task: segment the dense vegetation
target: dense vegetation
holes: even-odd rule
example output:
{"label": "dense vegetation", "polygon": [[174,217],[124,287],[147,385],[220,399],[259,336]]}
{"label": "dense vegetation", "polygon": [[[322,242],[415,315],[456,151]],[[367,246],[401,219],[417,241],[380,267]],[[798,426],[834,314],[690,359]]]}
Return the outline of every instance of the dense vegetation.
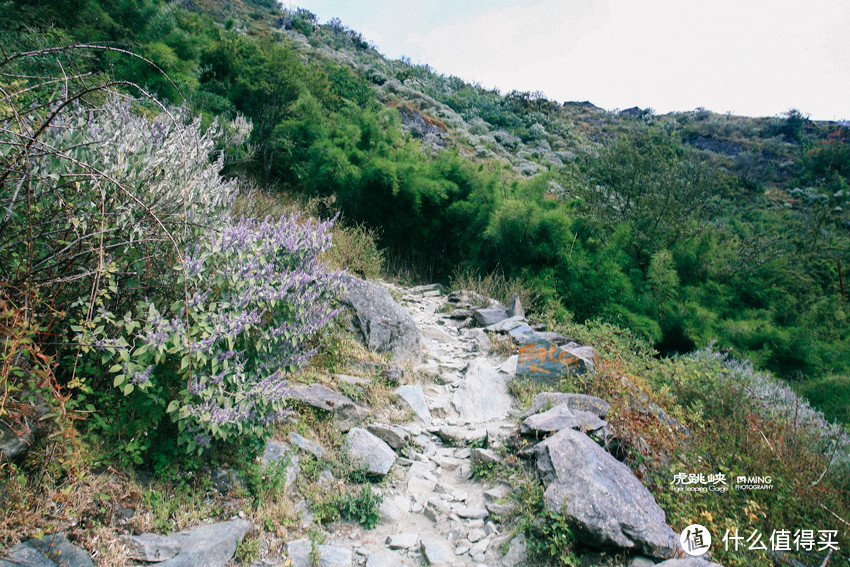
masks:
{"label": "dense vegetation", "polygon": [[[498,93],[405,61],[389,61],[338,20],[321,26],[308,11],[284,12],[272,0],[194,0],[177,4],[158,0],[0,0],[0,286],[0,324],[4,337],[1,417],[25,411],[18,401],[45,401],[67,444],[58,462],[72,476],[78,429],[90,443],[105,442],[102,462],[165,469],[185,452],[164,441],[176,436],[193,451],[243,435],[262,440],[265,425],[284,408],[268,382],[317,354],[324,364],[333,368],[337,338],[326,332],[336,277],[319,260],[334,229],[336,265],[372,277],[382,265],[376,238],[394,272],[419,280],[498,282],[499,290],[519,291],[535,313],[588,338],[612,343],[604,381],[591,393],[612,395],[619,373],[640,376],[659,392],[658,401],[697,433],[689,458],[710,454],[731,474],[765,462],[786,474],[789,505],[766,511],[769,502],[742,503],[753,526],[827,517],[808,498],[835,499],[838,483],[804,487],[821,465],[781,424],[787,416],[758,416],[755,407],[741,405],[728,425],[728,463],[713,447],[708,424],[734,401],[716,392],[727,375],[745,380],[701,348],[711,345],[784,378],[833,420],[850,421],[850,342],[843,268],[850,264],[850,129],[846,124],[813,122],[797,111],[766,119],[721,116],[702,110],[658,116],[650,110],[607,112],[586,103],[557,104],[538,93]],[[342,217],[335,225],[306,225],[289,216],[263,222],[266,212],[288,212],[287,201],[306,203],[311,214]],[[755,420],[787,453],[746,453],[746,420]],[[665,502],[676,524],[696,520],[695,507]],[[677,465],[667,462],[644,470],[654,490]],[[623,417],[622,431],[650,435]],[[729,519],[737,510],[701,510]],[[293,279],[263,284],[268,273]],[[692,358],[662,359],[658,356],[689,352]],[[65,416],[87,416],[76,425]]]}

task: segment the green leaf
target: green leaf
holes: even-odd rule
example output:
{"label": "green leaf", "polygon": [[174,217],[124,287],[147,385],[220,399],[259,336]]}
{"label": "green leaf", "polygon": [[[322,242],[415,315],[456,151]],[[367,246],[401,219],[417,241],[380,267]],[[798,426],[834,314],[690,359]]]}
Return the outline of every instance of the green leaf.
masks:
{"label": "green leaf", "polygon": [[134,384],[128,384],[124,386],[123,391],[124,395],[126,396],[133,392],[134,388],[135,388]]}

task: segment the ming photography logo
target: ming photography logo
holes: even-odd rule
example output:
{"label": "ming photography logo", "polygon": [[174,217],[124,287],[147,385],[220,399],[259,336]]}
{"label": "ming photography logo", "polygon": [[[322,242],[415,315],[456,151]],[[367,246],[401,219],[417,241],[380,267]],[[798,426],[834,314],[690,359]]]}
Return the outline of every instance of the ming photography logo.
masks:
{"label": "ming photography logo", "polygon": [[[679,473],[675,474],[670,484],[674,492],[711,492],[724,493],[729,491],[730,487],[727,483],[727,475],[719,472],[714,474],[694,473]],[[749,476],[739,475],[735,477],[735,483],[730,486],[735,490],[770,490],[774,488],[772,476]]]}

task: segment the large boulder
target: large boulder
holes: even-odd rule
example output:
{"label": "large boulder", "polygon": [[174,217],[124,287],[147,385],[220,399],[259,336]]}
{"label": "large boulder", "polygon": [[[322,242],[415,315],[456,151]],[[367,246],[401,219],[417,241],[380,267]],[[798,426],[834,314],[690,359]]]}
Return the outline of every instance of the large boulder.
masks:
{"label": "large boulder", "polygon": [[6,409],[10,410],[3,420],[0,420],[0,458],[12,459],[27,451],[39,437],[46,435],[49,430],[49,422],[41,419],[48,411],[47,406],[42,404],[36,405],[8,402]]}
{"label": "large boulder", "polygon": [[556,384],[563,378],[572,374],[583,374],[589,370],[587,363],[584,359],[558,347],[543,337],[535,333],[526,333],[524,337],[526,341],[519,349],[519,357],[515,377],[520,380],[533,380],[540,383],[551,384]]}
{"label": "large boulder", "polygon": [[473,310],[472,314],[475,325],[479,327],[487,327],[498,323],[508,318],[507,310],[503,305],[495,304],[489,307],[477,309]]}
{"label": "large boulder", "polygon": [[578,535],[588,544],[604,548],[611,547],[637,551],[658,558],[675,557],[679,547],[677,534],[667,525],[665,513],[656,503],[650,492],[632,473],[628,466],[615,459],[586,435],[573,429],[564,429],[536,446],[538,472],[547,488],[544,494],[545,507],[551,512],[564,515],[576,524],[579,530]]}
{"label": "large boulder", "polygon": [[506,418],[511,408],[512,399],[508,392],[505,378],[488,364],[485,360],[476,358],[470,363],[463,380],[452,396],[452,403],[462,421],[466,423],[478,423]]}
{"label": "large boulder", "polygon": [[354,428],[346,434],[345,445],[352,459],[362,465],[369,474],[385,476],[389,471],[396,459],[396,454],[388,444],[373,434],[364,429]]}
{"label": "large boulder", "polygon": [[11,548],[6,558],[0,560],[0,567],[19,567],[23,565],[35,567],[94,567],[94,563],[86,552],[70,543],[63,534],[46,535],[41,538],[33,538]]}
{"label": "large boulder", "polygon": [[415,362],[421,360],[422,350],[420,335],[415,323],[409,313],[394,300],[386,289],[376,284],[347,275],[344,281],[346,288],[342,302],[352,309],[353,314],[351,318],[352,327],[356,330],[356,335],[370,350],[380,353],[390,353],[396,361]]}
{"label": "large boulder", "polygon": [[333,413],[335,422],[342,432],[346,432],[363,421],[369,414],[366,409],[356,404],[349,398],[321,384],[311,384],[294,388],[289,391],[289,398],[303,403],[315,408]]}

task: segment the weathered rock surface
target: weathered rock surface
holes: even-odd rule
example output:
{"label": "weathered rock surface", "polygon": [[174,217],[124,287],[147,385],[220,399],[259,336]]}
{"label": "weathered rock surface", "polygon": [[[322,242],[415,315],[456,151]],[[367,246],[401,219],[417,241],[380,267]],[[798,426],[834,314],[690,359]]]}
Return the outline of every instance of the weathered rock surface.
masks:
{"label": "weathered rock surface", "polygon": [[[339,546],[323,545],[318,545],[319,567],[352,567],[352,554],[351,550]],[[287,554],[291,562],[291,567],[311,567],[310,554],[312,547],[311,541],[306,538],[287,542]]]}
{"label": "weathered rock surface", "polygon": [[421,420],[427,424],[431,424],[432,418],[428,406],[425,400],[424,394],[421,385],[403,385],[397,388],[395,392],[401,399],[405,401]]}
{"label": "weathered rock surface", "polygon": [[372,351],[380,353],[390,353],[396,361],[416,361],[421,360],[421,343],[419,331],[409,313],[394,300],[386,289],[376,284],[346,275],[344,283],[348,289],[344,294],[342,302],[353,310],[352,322],[364,344]]}
{"label": "weathered rock surface", "polygon": [[382,476],[387,474],[397,458],[395,453],[389,445],[368,431],[360,428],[353,428],[347,434],[345,440],[346,447],[351,457],[362,464],[368,473]]}
{"label": "weathered rock surface", "polygon": [[677,534],[666,524],[665,513],[656,503],[649,491],[632,473],[628,466],[618,461],[584,434],[572,429],[564,429],[537,445],[537,468],[547,488],[544,495],[546,509],[558,513],[563,513],[577,524],[582,538],[589,544],[604,547],[615,547],[638,551],[657,558],[666,558],[674,555],[679,546]]}
{"label": "weathered rock surface", "polygon": [[446,543],[437,539],[429,538],[422,540],[422,550],[425,557],[431,567],[450,567],[454,561],[454,554]]}
{"label": "weathered rock surface", "polygon": [[157,534],[147,533],[135,536],[125,535],[119,536],[120,543],[126,547],[129,558],[149,562],[158,562],[166,560],[176,556],[180,551],[180,544],[174,539],[170,537]]}
{"label": "weathered rock surface", "polygon": [[569,409],[569,404],[560,404],[545,412],[532,415],[525,419],[520,426],[520,434],[546,434],[569,428],[585,431],[594,431],[604,427],[608,424],[592,412]]}
{"label": "weathered rock surface", "polygon": [[28,540],[11,548],[8,554],[4,559],[0,559],[0,567],[19,567],[23,565],[35,567],[94,567],[94,563],[86,552],[70,543],[63,534],[45,535],[42,539],[34,538]]}
{"label": "weathered rock surface", "polygon": [[179,543],[180,551],[176,556],[158,564],[164,567],[222,567],[228,563],[235,553],[237,546],[251,527],[251,522],[244,520],[238,519],[210,525],[201,526],[193,529],[175,533],[170,537]]}
{"label": "weathered rock surface", "polygon": [[20,404],[20,410],[6,415],[4,419],[0,421],[0,458],[12,459],[27,451],[37,438],[47,433],[49,428],[46,422],[40,421],[41,417],[46,414],[48,410],[45,406],[36,406]]}
{"label": "weathered rock surface", "polygon": [[289,397],[318,409],[333,412],[334,419],[340,429],[345,432],[356,426],[368,416],[368,410],[356,404],[349,398],[321,384],[311,384],[290,389]]}
{"label": "weathered rock surface", "polygon": [[366,429],[371,433],[388,444],[392,449],[396,450],[406,445],[410,438],[410,434],[405,430],[399,426],[382,424],[377,423],[373,423],[368,425]]}
{"label": "weathered rock surface", "polygon": [[496,304],[486,308],[475,309],[472,314],[475,325],[479,327],[486,327],[500,322],[508,318],[507,310],[503,305]]}
{"label": "weathered rock surface", "polygon": [[300,449],[313,455],[318,458],[324,457],[327,451],[316,442],[303,436],[302,436],[295,432],[290,432],[290,439],[294,445],[295,445]]}
{"label": "weathered rock surface", "polygon": [[470,364],[463,380],[453,395],[452,402],[461,420],[467,423],[485,422],[491,420],[506,418],[511,408],[512,399],[508,393],[505,379],[483,359],[475,359]]}
{"label": "weathered rock surface", "polygon": [[606,416],[610,408],[610,404],[606,401],[596,397],[582,394],[547,392],[542,392],[534,397],[528,410],[521,415],[527,417],[543,410],[551,408],[561,404],[565,404],[572,410],[591,412],[602,419]]}
{"label": "weathered rock surface", "polygon": [[515,377],[521,380],[532,380],[542,383],[556,384],[562,378],[572,374],[582,374],[589,370],[584,360],[556,346],[536,333],[531,333],[523,335],[528,341],[519,348],[519,357]]}

